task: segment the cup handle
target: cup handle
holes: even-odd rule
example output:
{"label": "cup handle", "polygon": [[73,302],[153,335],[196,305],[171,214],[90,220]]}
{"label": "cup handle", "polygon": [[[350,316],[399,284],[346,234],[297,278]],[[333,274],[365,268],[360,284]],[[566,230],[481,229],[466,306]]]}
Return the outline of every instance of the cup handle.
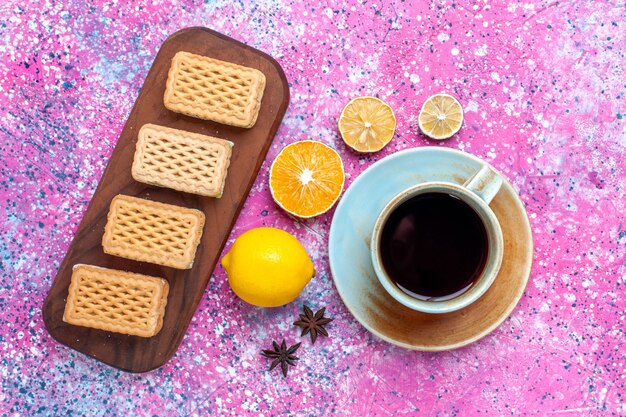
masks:
{"label": "cup handle", "polygon": [[497,194],[503,182],[502,178],[497,174],[487,165],[483,165],[478,172],[468,179],[463,185],[463,187],[479,196],[486,204],[489,204]]}

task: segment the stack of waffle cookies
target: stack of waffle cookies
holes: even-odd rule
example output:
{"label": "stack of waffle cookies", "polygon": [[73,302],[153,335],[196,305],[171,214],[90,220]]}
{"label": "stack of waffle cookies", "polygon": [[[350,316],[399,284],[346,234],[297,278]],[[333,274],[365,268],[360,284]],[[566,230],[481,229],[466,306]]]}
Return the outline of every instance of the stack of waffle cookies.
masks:
{"label": "stack of waffle cookies", "polygon": [[[94,266],[80,264],[74,265],[63,318],[69,324],[142,337],[153,337],[160,331],[165,313],[169,288],[168,281],[163,278]],[[139,262],[147,262],[178,269],[192,268],[205,223],[204,213],[198,210],[120,194],[111,201],[101,245],[105,253]],[[265,87],[265,75],[258,70],[182,51],[173,56],[164,94],[164,105],[169,110],[189,116],[242,128],[250,128],[256,123]],[[220,198],[223,193],[234,144],[228,140],[154,124],[146,124],[139,130],[132,167],[132,178],[138,182],[205,197]]]}

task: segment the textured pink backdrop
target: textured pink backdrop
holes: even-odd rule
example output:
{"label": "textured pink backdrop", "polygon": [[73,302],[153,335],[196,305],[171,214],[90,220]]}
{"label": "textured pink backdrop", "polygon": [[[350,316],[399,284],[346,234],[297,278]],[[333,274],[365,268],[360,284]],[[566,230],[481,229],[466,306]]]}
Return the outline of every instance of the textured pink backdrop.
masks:
{"label": "textured pink backdrop", "polygon": [[[9,0],[0,5],[0,369],[0,415],[318,415],[322,416],[391,415],[626,415],[625,295],[626,275],[625,169],[622,160],[626,150],[626,6],[623,1],[351,1],[345,2],[266,0],[252,3],[224,1],[175,1],[162,4],[110,1],[86,5],[80,0],[38,2]],[[291,87],[291,105],[230,240],[251,227],[266,225],[282,228],[297,235],[314,259],[318,275],[295,302],[278,309],[260,309],[244,304],[230,292],[223,269],[217,268],[178,353],[163,368],[140,376],[120,372],[56,343],[46,332],[41,317],[41,304],[97,184],[159,46],[170,33],[187,26],[207,26],[273,55],[283,66]],[[348,314],[333,285],[327,262],[327,242],[332,213],[301,223],[288,217],[272,202],[267,186],[268,164],[285,144],[312,137],[338,149],[347,167],[347,187],[370,163],[398,150],[434,144],[417,133],[414,122],[420,105],[431,94],[443,91],[457,95],[466,112],[465,125],[458,135],[440,145],[476,154],[498,167],[519,191],[531,219],[536,247],[534,268],[527,291],[514,313],[498,330],[476,344],[454,351],[436,354],[407,351],[390,345],[369,334]],[[385,150],[368,158],[349,152],[337,134],[336,120],[344,103],[356,95],[377,95],[392,104],[398,119],[396,137]],[[328,306],[331,336],[311,346],[307,339],[298,353],[301,359],[286,379],[267,371],[268,361],[258,354],[277,337],[300,342],[298,330],[290,325],[305,302],[314,307]]]}

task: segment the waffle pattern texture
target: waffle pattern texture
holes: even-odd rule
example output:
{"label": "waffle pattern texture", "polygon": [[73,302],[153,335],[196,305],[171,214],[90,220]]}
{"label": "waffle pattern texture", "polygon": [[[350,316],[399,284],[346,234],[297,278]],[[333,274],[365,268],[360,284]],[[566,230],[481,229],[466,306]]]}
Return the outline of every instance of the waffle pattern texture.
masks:
{"label": "waffle pattern texture", "polygon": [[70,324],[114,332],[144,337],[151,337],[157,334],[161,329],[169,290],[169,286],[166,280],[145,275],[87,265],[80,264],[74,266],[66,304],[63,317],[64,321]]}
{"label": "waffle pattern texture", "polygon": [[164,97],[165,107],[172,111],[203,119],[237,127],[250,128],[256,123],[266,83],[265,75],[259,70],[203,56],[181,51],[174,56],[168,75]]}
{"label": "waffle pattern texture", "polygon": [[218,198],[222,196],[233,147],[233,142],[205,135],[170,128],[153,124],[146,124],[139,131],[132,169],[132,176],[136,181],[160,187],[165,187],[184,192]]}
{"label": "waffle pattern texture", "polygon": [[180,269],[190,269],[193,264],[197,247],[200,241],[205,220],[205,216],[201,211],[124,195],[117,195],[111,202],[102,243],[105,253],[139,261],[143,261]]}

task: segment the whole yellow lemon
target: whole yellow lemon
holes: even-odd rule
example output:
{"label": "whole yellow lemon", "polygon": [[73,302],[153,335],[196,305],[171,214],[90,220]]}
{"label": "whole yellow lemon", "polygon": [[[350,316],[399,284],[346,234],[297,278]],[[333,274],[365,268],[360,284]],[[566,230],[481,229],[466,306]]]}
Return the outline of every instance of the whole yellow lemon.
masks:
{"label": "whole yellow lemon", "polygon": [[249,230],[237,237],[230,250],[222,259],[221,264],[227,273],[230,286],[236,295],[248,303],[263,307],[274,307],[286,304],[294,300],[304,288],[315,274],[314,265],[305,249],[295,237],[287,232],[276,228],[262,227]]}

